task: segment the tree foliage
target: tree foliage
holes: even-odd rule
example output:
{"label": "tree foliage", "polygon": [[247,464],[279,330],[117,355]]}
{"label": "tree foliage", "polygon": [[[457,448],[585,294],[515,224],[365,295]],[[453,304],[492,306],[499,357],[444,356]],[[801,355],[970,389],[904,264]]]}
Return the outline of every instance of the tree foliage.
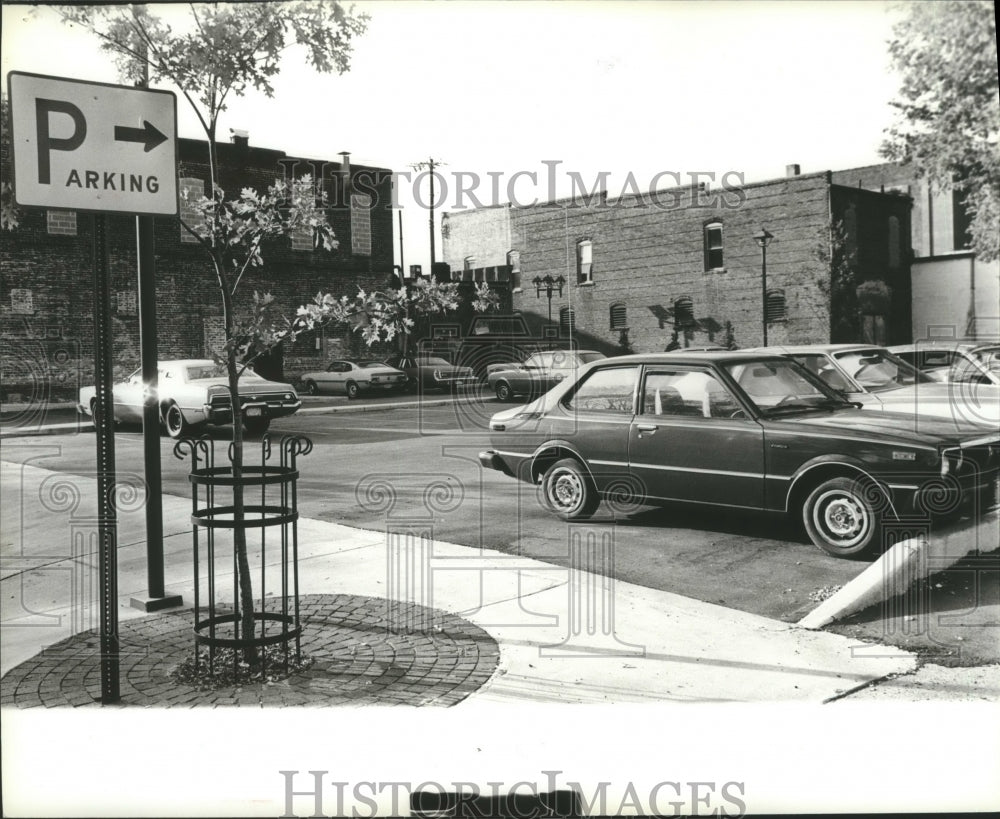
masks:
{"label": "tree foliage", "polygon": [[979,0],[911,2],[900,7],[901,18],[894,28],[894,38],[888,47],[892,61],[903,82],[894,105],[899,116],[887,133],[881,151],[888,158],[912,163],[929,181],[964,193],[964,204],[972,216],[973,247],[982,258],[990,260],[1000,256],[1000,102],[998,91],[995,3]]}

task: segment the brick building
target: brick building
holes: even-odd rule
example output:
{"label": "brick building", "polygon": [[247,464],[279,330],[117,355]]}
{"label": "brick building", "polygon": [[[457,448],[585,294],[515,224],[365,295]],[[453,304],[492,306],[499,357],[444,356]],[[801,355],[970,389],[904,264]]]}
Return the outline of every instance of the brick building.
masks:
{"label": "brick building", "polygon": [[836,184],[910,196],[913,203],[911,218],[913,258],[911,274],[913,300],[912,315],[912,335],[914,341],[931,338],[964,337],[1000,340],[1000,260],[983,261],[971,250],[970,219],[958,193],[950,189],[933,186],[915,174],[913,165],[886,163],[834,172],[833,179]]}
{"label": "brick building", "polygon": [[[0,383],[6,400],[46,395],[70,397],[79,385],[92,383],[92,223],[88,213],[21,208],[19,227],[3,235],[0,250]],[[321,291],[344,295],[389,284],[393,265],[391,178],[389,170],[350,164],[346,154],[337,162],[294,159],[282,152],[250,146],[246,138],[235,138],[232,143],[218,145],[220,185],[231,196],[248,185],[262,191],[279,178],[309,173],[322,180],[330,200],[328,216],[340,246],[333,252],[313,248],[311,235],[292,236],[264,246],[265,266],[251,270],[240,287],[237,303],[245,310],[254,290],[272,292],[279,306],[278,315],[294,316],[295,309]],[[160,358],[211,357],[224,342],[220,296],[208,256],[176,218],[156,217],[155,222],[155,253],[158,348]],[[139,365],[135,218],[110,214],[107,220],[115,334],[115,371],[121,375]],[[358,344],[357,336],[338,329],[305,335],[261,364],[261,373],[294,379],[296,374]],[[183,139],[179,141],[179,187],[195,194],[205,193],[209,176],[206,142]]]}
{"label": "brick building", "polygon": [[[743,348],[761,344],[763,332],[762,252],[753,237],[764,226],[774,237],[767,249],[767,288],[768,342],[772,344],[854,340],[865,336],[882,343],[905,342],[910,338],[910,198],[835,184],[830,172],[801,175],[797,166],[789,166],[787,177],[721,190],[688,187],[615,199],[565,200],[528,206],[507,205],[446,214],[442,223],[445,261],[455,270],[509,264],[512,305],[545,334],[574,335],[579,346],[608,352],[663,350],[674,341],[680,347],[731,342]],[[552,292],[550,323],[547,289],[537,290],[535,278],[564,278],[562,293]],[[875,295],[858,304],[857,286],[866,282]],[[875,311],[867,321],[859,310]]]}

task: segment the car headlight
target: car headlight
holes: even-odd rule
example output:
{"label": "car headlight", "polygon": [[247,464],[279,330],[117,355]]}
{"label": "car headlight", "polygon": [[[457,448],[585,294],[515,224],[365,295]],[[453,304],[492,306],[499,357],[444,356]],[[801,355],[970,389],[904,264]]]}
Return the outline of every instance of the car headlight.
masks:
{"label": "car headlight", "polygon": [[941,473],[942,477],[957,473],[964,461],[961,449],[950,449],[942,452],[941,461]]}
{"label": "car headlight", "polygon": [[441,374],[440,370],[435,369],[433,372],[433,376],[434,380],[441,380]]}
{"label": "car headlight", "polygon": [[288,401],[294,400],[294,395],[291,393],[286,393],[284,396],[285,400],[290,400]]}

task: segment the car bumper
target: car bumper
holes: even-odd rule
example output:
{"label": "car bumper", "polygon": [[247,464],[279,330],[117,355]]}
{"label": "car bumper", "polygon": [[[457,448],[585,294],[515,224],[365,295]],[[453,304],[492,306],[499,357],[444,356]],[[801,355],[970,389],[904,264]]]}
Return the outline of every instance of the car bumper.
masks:
{"label": "car bumper", "polygon": [[481,465],[486,468],[501,472],[511,477],[515,477],[514,473],[508,465],[498,453],[492,450],[485,450],[478,453],[478,459]]}
{"label": "car bumper", "polygon": [[[244,417],[273,419],[290,415],[296,412],[301,406],[301,401],[277,403],[260,402],[247,402],[241,405]],[[214,424],[227,424],[232,422],[232,411],[230,406],[218,406],[207,404],[203,406],[206,422]]]}

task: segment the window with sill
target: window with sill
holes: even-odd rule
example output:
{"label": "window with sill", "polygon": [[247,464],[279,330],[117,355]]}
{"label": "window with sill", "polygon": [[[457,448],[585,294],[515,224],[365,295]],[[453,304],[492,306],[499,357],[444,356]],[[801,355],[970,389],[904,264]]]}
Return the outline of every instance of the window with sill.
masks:
{"label": "window with sill", "polygon": [[624,303],[618,302],[610,306],[610,329],[619,331],[627,327],[627,308]]}
{"label": "window with sill", "polygon": [[592,242],[589,240],[582,240],[577,243],[577,284],[593,284],[592,255]]}
{"label": "window with sill", "polygon": [[704,227],[704,243],[705,271],[724,269],[723,238],[723,224],[719,221],[708,222]]}

